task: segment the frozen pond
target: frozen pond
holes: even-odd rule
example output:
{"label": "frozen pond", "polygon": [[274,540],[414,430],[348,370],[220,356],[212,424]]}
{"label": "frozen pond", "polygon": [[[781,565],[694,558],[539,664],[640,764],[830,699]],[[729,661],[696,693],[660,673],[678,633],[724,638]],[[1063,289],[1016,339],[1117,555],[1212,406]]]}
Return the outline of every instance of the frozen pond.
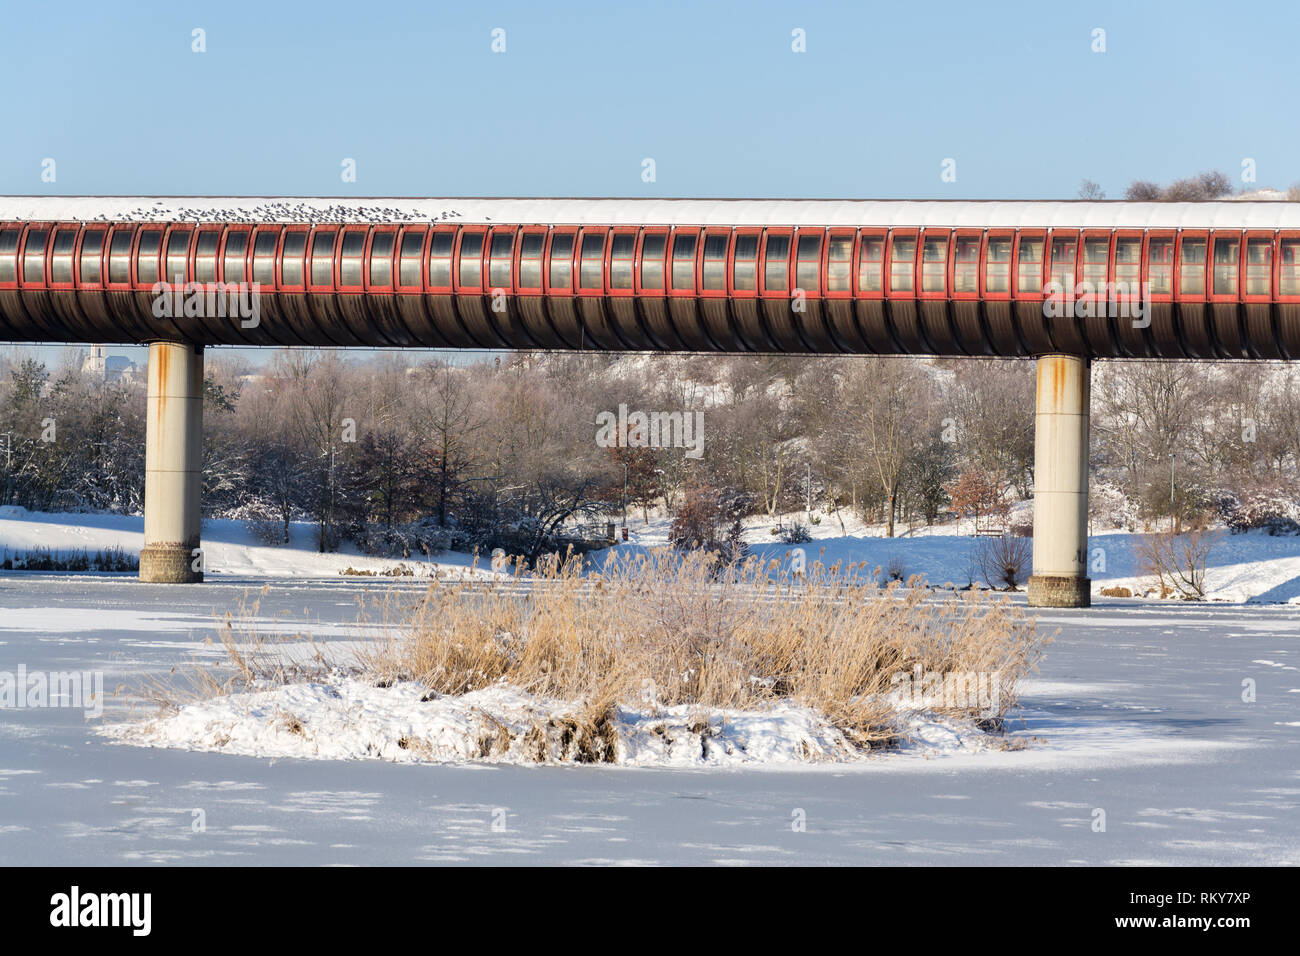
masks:
{"label": "frozen pond", "polygon": [[[1083,611],[1045,611],[1039,621],[1059,633],[1025,699],[1024,750],[926,759],[887,755],[861,766],[822,766],[796,770],[672,770],[601,767],[411,766],[372,761],[281,760],[122,746],[98,734],[79,708],[0,709],[0,864],[188,863],[291,864],[506,862],[1053,864],[1059,863],[1300,864],[1300,607],[1188,605],[1114,601]],[[0,574],[0,672],[102,671],[108,693],[103,720],[134,719],[126,699],[111,694],[198,656],[220,654],[204,643],[221,615],[268,582],[251,578],[180,587],[145,585],[126,577]],[[379,597],[393,582],[278,580],[271,582],[259,615],[327,641],[348,640],[358,616],[357,594]],[[1256,702],[1243,702],[1243,681],[1254,681]],[[402,582],[396,601],[414,598],[417,588]]]}

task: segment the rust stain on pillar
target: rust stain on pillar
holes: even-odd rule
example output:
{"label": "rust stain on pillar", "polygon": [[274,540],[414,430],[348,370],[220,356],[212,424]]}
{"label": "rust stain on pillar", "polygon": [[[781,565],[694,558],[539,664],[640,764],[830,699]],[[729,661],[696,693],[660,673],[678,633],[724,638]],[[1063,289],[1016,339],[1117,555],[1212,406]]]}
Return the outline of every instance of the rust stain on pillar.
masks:
{"label": "rust stain on pillar", "polygon": [[158,416],[160,420],[164,417],[167,392],[167,382],[169,378],[169,361],[170,351],[162,348],[158,353],[158,377],[157,384]]}
{"label": "rust stain on pillar", "polygon": [[1066,382],[1065,365],[1058,356],[1049,356],[1044,363],[1044,368],[1049,380],[1044,391],[1052,396],[1052,403],[1051,407],[1053,411],[1060,411],[1063,405]]}

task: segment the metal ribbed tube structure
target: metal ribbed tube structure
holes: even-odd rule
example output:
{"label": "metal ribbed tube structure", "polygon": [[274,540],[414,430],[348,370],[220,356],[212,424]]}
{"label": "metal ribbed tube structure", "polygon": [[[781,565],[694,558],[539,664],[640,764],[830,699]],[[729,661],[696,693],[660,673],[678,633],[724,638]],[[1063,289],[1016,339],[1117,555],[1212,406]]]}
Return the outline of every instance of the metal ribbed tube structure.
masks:
{"label": "metal ribbed tube structure", "polygon": [[1300,356],[1300,206],[1291,203],[941,202],[684,200],[427,200],[32,198],[0,198],[0,339],[11,341],[135,343],[161,340],[203,345],[567,349],[1017,357],[1056,353],[1090,358],[1291,359]]}

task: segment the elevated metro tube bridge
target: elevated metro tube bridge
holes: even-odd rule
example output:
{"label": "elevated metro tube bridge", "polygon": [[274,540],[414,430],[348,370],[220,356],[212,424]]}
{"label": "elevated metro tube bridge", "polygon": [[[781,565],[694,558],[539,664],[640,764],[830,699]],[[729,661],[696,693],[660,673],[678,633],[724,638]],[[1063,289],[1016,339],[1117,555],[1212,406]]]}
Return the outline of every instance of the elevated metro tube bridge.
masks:
{"label": "elevated metro tube bridge", "polygon": [[90,197],[0,197],[0,341],[148,343],[149,363],[145,546],[140,577],[155,581],[200,580],[199,524],[202,350],[209,345],[403,347],[1033,357],[1038,359],[1034,564],[1030,604],[1081,607],[1089,602],[1086,535],[1089,369],[1092,358],[1289,359],[1300,357],[1300,204],[1226,201],[1209,203],[540,199],[353,199]]}

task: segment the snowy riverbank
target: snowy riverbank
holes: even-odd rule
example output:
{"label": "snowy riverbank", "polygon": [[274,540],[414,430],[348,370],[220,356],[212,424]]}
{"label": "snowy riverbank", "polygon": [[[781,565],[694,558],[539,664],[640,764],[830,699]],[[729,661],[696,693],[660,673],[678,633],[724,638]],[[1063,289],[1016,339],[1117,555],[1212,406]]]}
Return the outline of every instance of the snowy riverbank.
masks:
{"label": "snowy riverbank", "polygon": [[[294,522],[288,546],[269,546],[257,540],[239,520],[206,520],[202,531],[208,573],[218,581],[222,575],[276,578],[335,578],[348,568],[380,574],[404,564],[417,576],[465,574],[475,562],[472,555],[447,551],[428,561],[368,557],[349,545],[335,553],[319,553],[314,546],[312,524]],[[898,538],[884,538],[881,528],[846,519],[843,531],[835,517],[824,514],[820,524],[808,528],[814,540],[801,546],[811,562],[864,562],[871,568],[899,563],[907,574],[922,574],[931,585],[981,583],[970,556],[977,543],[967,527],[953,524],[900,530]],[[1234,603],[1300,603],[1300,536],[1271,536],[1261,531],[1238,534],[1221,531],[1210,553],[1206,571],[1207,600]],[[3,507],[0,511],[0,553],[42,548],[63,551],[120,548],[125,554],[138,554],[143,542],[143,517],[108,514],[48,514]],[[1140,574],[1136,544],[1141,535],[1112,531],[1092,535],[1089,540],[1092,585],[1095,597],[1105,588],[1127,587],[1137,596],[1152,583]],[[804,517],[798,514],[776,518],[751,518],[746,521],[746,537],[753,553],[769,558],[783,559],[792,546],[780,544],[770,529]],[[652,516],[647,523],[638,515],[629,519],[630,541],[622,550],[666,544],[668,518]],[[486,560],[479,559],[476,575],[490,575]],[[593,552],[591,557],[598,565],[606,552]]]}

